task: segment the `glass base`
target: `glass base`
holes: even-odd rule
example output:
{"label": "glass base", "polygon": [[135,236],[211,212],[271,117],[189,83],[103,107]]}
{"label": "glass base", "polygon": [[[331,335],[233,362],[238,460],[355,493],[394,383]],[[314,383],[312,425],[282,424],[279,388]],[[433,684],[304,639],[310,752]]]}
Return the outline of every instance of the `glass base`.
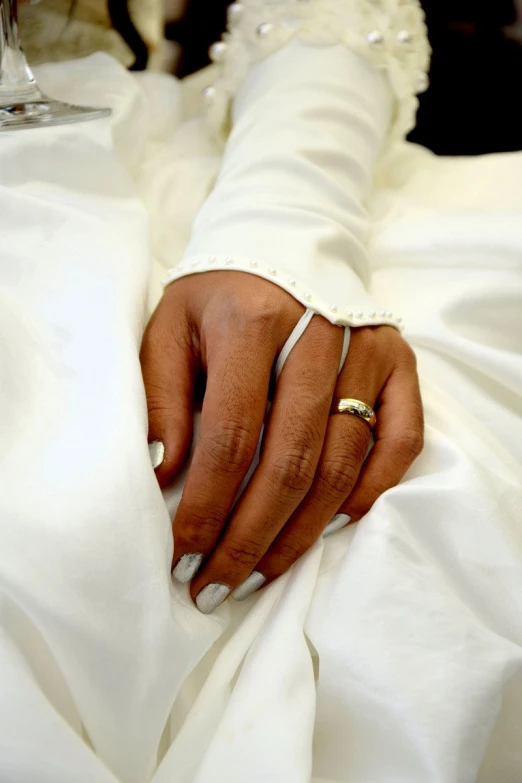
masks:
{"label": "glass base", "polygon": [[105,108],[100,109],[88,107],[82,107],[43,97],[41,100],[29,101],[0,106],[0,132],[5,131],[66,124],[93,120],[111,115],[111,109]]}

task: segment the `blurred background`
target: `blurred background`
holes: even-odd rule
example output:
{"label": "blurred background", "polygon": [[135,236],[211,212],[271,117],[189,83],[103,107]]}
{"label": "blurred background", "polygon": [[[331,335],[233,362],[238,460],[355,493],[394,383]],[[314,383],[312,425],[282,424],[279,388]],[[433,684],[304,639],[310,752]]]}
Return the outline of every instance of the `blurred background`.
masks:
{"label": "blurred background", "polygon": [[[522,0],[423,0],[433,53],[429,90],[421,96],[417,126],[409,138],[443,155],[478,154],[522,149]],[[107,51],[133,70],[149,69],[166,71],[184,77],[209,64],[208,47],[225,31],[227,0],[42,0],[36,5],[22,5],[19,12],[22,41],[31,64],[85,56],[97,50]]]}

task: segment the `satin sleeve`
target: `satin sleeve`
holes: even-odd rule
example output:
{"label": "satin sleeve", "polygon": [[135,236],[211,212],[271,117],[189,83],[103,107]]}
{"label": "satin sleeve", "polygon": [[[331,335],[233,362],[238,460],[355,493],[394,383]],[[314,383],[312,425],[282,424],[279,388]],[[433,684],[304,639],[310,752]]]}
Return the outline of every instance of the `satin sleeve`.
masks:
{"label": "satin sleeve", "polygon": [[[341,325],[389,324],[400,328],[400,315],[386,310],[386,302],[376,302],[368,292],[371,270],[366,246],[369,224],[365,206],[371,187],[375,165],[397,132],[397,123],[406,126],[390,71],[344,40],[319,43],[309,34],[305,37],[294,30],[271,51],[252,53],[247,67],[236,50],[244,72],[233,84],[227,75],[232,63],[227,59],[213,89],[209,118],[214,131],[223,134],[226,142],[221,169],[214,187],[196,219],[184,259],[167,274],[166,284],[185,275],[220,269],[235,269],[260,276],[284,288],[306,307]],[[216,112],[214,101],[222,108]]]}

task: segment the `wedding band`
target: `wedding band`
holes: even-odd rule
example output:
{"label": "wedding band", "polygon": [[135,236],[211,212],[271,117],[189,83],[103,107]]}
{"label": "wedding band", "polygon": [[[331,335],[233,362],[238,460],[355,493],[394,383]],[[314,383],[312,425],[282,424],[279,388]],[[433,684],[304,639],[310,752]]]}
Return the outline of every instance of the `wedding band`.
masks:
{"label": "wedding band", "polygon": [[375,425],[377,420],[374,410],[368,405],[360,400],[349,398],[334,398],[331,405],[330,414],[344,413],[354,415],[366,421],[372,429]]}

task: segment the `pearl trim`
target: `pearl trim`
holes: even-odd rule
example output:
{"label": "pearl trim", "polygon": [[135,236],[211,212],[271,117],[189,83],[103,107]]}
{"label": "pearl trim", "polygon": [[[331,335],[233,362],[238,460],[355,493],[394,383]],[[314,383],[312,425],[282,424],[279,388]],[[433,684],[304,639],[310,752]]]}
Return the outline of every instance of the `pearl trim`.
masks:
{"label": "pearl trim", "polygon": [[231,27],[239,22],[244,12],[244,7],[242,3],[238,2],[235,2],[228,6],[227,13],[227,20],[229,27]]}
{"label": "pearl trim", "polygon": [[339,315],[340,307],[337,303],[326,304],[315,297],[294,278],[281,275],[276,267],[261,264],[255,259],[242,259],[229,256],[221,256],[211,255],[204,257],[198,257],[189,259],[183,263],[179,263],[168,271],[161,284],[165,287],[176,280],[188,275],[221,269],[225,270],[232,265],[239,271],[251,272],[267,279],[278,277],[278,285],[289,292],[294,297],[308,306],[312,304],[315,311],[341,325],[354,326],[358,327],[368,324],[374,325],[383,324],[391,325],[398,329],[402,329],[402,317],[396,315],[391,311],[380,310],[378,314],[375,310],[368,311],[347,309],[342,310],[343,315]]}
{"label": "pearl trim", "polygon": [[214,86],[205,88],[204,97],[210,123],[214,131],[221,133],[228,113],[229,102],[240,87],[250,67],[294,38],[311,45],[326,45],[345,44],[377,67],[388,71],[391,86],[397,99],[397,109],[390,139],[403,138],[414,125],[417,106],[416,95],[427,88],[430,51],[423,12],[419,0],[359,0],[349,3],[343,0],[245,0],[232,3],[228,9],[228,29],[221,39],[210,46],[210,57],[218,66],[218,77]]}
{"label": "pearl trim", "polygon": [[385,40],[384,36],[379,30],[375,30],[368,33],[366,37],[368,42],[372,46],[380,46],[384,44]]}

